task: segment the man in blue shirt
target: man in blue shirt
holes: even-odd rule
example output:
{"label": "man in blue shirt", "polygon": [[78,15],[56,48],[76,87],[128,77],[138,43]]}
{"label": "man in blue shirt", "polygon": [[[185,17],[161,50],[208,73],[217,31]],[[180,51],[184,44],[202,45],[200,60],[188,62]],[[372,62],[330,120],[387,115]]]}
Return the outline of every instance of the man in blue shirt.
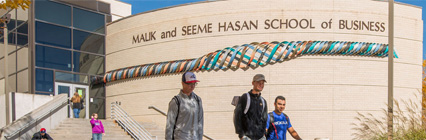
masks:
{"label": "man in blue shirt", "polygon": [[294,139],[301,140],[301,139],[297,132],[293,128],[287,115],[282,112],[285,108],[286,102],[284,97],[282,96],[277,96],[274,103],[275,109],[273,112],[268,113],[268,116],[266,128],[267,135],[266,136],[267,140],[286,140],[286,129]]}

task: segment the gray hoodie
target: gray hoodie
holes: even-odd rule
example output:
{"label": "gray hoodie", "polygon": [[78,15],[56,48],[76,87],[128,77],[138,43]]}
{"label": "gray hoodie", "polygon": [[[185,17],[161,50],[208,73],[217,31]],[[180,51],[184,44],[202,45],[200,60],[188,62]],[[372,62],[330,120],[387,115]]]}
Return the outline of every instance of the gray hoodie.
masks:
{"label": "gray hoodie", "polygon": [[[167,122],[165,136],[166,140],[172,140],[174,137],[174,140],[202,140],[203,134],[203,110],[201,98],[192,92],[189,97],[181,91],[177,96],[179,99],[180,104],[179,113],[178,112],[178,107],[175,99],[172,99],[169,103],[168,111],[167,116]],[[177,121],[175,120],[178,116]],[[195,99],[198,98],[198,102],[197,99]]]}

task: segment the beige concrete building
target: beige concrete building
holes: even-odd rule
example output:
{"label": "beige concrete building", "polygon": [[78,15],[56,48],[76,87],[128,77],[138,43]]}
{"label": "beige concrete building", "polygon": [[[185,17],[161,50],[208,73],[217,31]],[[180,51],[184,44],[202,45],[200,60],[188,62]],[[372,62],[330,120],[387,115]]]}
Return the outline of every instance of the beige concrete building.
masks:
{"label": "beige concrete building", "polygon": [[131,15],[131,4],[126,3],[118,0],[99,0],[110,4],[110,8],[112,21],[114,21]]}
{"label": "beige concrete building", "polygon": [[[146,12],[124,18],[107,25],[106,46],[106,72],[138,65],[168,61],[197,58],[206,54],[229,47],[257,42],[288,41],[343,41],[381,43],[388,44],[388,3],[383,1],[361,0],[322,0],[318,1],[304,0],[293,1],[289,0],[229,0],[227,1],[214,1],[194,3]],[[251,81],[253,76],[258,73],[263,73],[268,81],[261,95],[268,101],[268,111],[274,110],[273,103],[276,96],[283,95],[287,100],[285,113],[290,117],[292,125],[303,139],[312,139],[320,137],[327,137],[334,140],[352,139],[351,134],[355,132],[351,123],[356,123],[357,112],[373,114],[377,116],[383,116],[381,109],[386,108],[387,96],[387,57],[334,55],[306,55],[285,61],[247,69],[205,70],[195,72],[200,82],[194,91],[203,99],[205,120],[204,133],[215,139],[237,139],[232,120],[234,107],[230,104],[233,96],[241,95],[252,88]],[[396,2],[395,7],[395,49],[398,55],[394,65],[394,99],[415,99],[414,95],[421,89],[423,33],[422,8]],[[164,128],[167,118],[147,106],[154,106],[166,112],[169,102],[181,87],[181,73],[177,73],[119,80],[106,83],[106,103],[120,101],[122,107],[134,118],[139,121],[152,121]],[[107,108],[106,117],[111,116]]]}

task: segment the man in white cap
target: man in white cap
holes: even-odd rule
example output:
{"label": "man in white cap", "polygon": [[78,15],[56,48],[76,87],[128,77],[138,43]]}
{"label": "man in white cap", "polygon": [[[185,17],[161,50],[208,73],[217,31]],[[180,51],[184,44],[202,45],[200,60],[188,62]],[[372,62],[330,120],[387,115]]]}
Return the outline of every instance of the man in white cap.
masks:
{"label": "man in white cap", "polygon": [[201,98],[196,95],[193,91],[195,87],[199,81],[196,78],[195,74],[191,72],[185,72],[182,76],[182,88],[179,94],[173,97],[169,104],[167,116],[167,122],[165,136],[165,140],[201,140],[203,136],[203,110]]}
{"label": "man in white cap", "polygon": [[239,138],[243,140],[266,140],[265,133],[266,124],[267,118],[267,105],[266,101],[261,96],[261,92],[263,89],[266,82],[264,74],[256,74],[253,78],[252,84],[253,88],[247,93],[243,94],[240,98],[236,107],[234,111],[234,124],[236,132]]}

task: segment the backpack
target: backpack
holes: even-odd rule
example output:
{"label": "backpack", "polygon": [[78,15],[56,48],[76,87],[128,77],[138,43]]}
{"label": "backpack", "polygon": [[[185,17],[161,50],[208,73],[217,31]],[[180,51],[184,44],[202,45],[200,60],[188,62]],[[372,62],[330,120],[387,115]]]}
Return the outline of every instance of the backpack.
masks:
{"label": "backpack", "polygon": [[[245,114],[243,115],[247,114],[248,111],[250,106],[251,99],[250,98],[250,94],[248,93],[246,93],[241,96],[234,96],[232,101],[231,104],[235,106],[233,117],[234,125],[235,125],[235,124],[238,119],[239,119],[241,118],[236,118],[235,114],[237,110],[237,108],[236,107],[239,102],[239,99],[244,95],[248,96],[247,97],[246,107],[245,108],[243,113]],[[266,108],[265,101],[262,96],[261,98],[262,102],[262,103],[264,106],[262,109],[262,114],[265,110],[265,106]],[[235,126],[235,130],[238,134],[238,128]]]}
{"label": "backpack", "polygon": [[[249,93],[245,93],[246,97],[247,95],[247,100],[245,110],[244,108],[244,113],[245,115],[248,111],[250,106],[251,98],[250,100],[250,95]],[[238,103],[240,98],[242,97],[240,96],[234,96],[232,101],[231,103],[232,105],[237,106]],[[262,96],[261,98],[263,106],[265,103],[265,101]],[[263,112],[265,107],[263,107],[262,112]]]}
{"label": "backpack", "polygon": [[[273,112],[270,112],[269,114],[268,112],[270,123],[267,133],[266,137],[268,138],[270,134],[274,131],[276,135],[277,139],[279,139],[277,132],[276,126],[274,124],[274,117]],[[289,120],[288,116],[284,113],[283,113],[285,117],[287,122],[289,122]]]}
{"label": "backpack", "polygon": [[[176,128],[176,124],[178,119],[178,117],[180,110],[180,100],[178,96],[179,95],[177,95],[173,97],[172,100],[176,100],[175,101],[177,105],[178,110],[177,113],[175,123],[173,130],[173,132]],[[194,97],[197,102],[198,107],[200,108],[200,104],[199,103],[200,101],[198,96],[194,94]],[[174,140],[174,131],[172,135],[172,140]]]}

